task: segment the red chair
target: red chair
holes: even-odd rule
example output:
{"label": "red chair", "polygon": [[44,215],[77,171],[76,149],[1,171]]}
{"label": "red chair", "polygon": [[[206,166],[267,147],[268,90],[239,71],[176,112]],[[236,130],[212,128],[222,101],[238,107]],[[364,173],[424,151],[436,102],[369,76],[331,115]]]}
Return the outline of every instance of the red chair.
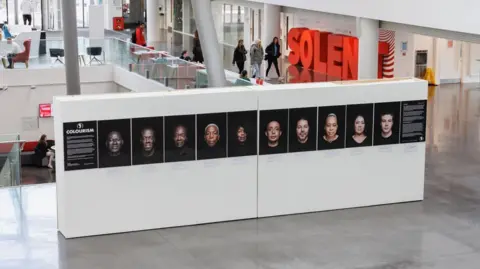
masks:
{"label": "red chair", "polygon": [[26,68],[28,68],[28,63],[30,54],[31,40],[32,39],[27,39],[29,40],[25,40],[23,43],[25,50],[22,52],[17,54],[13,59],[13,63],[25,63]]}

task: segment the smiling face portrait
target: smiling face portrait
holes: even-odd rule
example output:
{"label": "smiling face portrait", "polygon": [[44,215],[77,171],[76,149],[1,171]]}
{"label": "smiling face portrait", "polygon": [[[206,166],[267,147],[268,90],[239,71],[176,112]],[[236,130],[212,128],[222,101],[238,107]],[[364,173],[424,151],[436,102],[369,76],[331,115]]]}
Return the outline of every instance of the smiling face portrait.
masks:
{"label": "smiling face portrait", "polygon": [[114,156],[119,154],[124,143],[124,141],[121,135],[118,131],[113,131],[109,133],[107,137],[106,145],[110,154],[113,156]]}
{"label": "smiling face portrait", "polygon": [[124,166],[131,165],[131,124],[130,119],[123,119],[119,120],[110,120],[98,121],[99,136],[104,141],[98,143],[105,143],[99,147],[99,168]]}
{"label": "smiling face portrait", "polygon": [[175,146],[178,148],[184,147],[188,139],[187,135],[187,131],[186,127],[182,125],[179,125],[175,127],[173,138]]}
{"label": "smiling face portrait", "polygon": [[267,137],[268,141],[268,146],[271,147],[277,147],[279,143],[279,140],[282,134],[282,132],[280,124],[278,121],[272,121],[268,123],[266,128],[265,135]]}
{"label": "smiling face portrait", "polygon": [[219,129],[219,128],[217,125],[212,123],[212,124],[207,125],[206,129],[205,127],[205,132],[204,137],[205,141],[209,147],[215,147],[220,138]]}
{"label": "smiling face portrait", "polygon": [[308,141],[310,128],[308,120],[302,118],[297,121],[296,128],[297,141],[302,144],[304,144]]}
{"label": "smiling face portrait", "polygon": [[337,132],[338,130],[338,120],[336,115],[334,114],[329,114],[326,119],[325,122],[324,128],[325,132],[325,138],[330,141],[331,141],[338,138]]}

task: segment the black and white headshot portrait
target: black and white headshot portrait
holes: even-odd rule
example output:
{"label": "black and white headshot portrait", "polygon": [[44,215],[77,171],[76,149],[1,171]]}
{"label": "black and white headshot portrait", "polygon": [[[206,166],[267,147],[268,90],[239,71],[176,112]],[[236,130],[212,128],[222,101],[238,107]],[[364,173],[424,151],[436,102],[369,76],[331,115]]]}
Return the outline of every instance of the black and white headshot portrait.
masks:
{"label": "black and white headshot portrait", "polygon": [[312,151],[316,150],[316,140],[317,126],[316,122],[317,112],[317,107],[312,107],[310,108],[302,108],[290,109],[289,114],[289,152],[293,152]]}
{"label": "black and white headshot portrait", "polygon": [[323,150],[338,149],[345,148],[345,124],[346,106],[331,106],[327,107],[319,107],[318,116],[318,124],[319,128],[318,135],[318,150]]}
{"label": "black and white headshot portrait", "polygon": [[235,157],[257,155],[257,111],[243,111],[241,112],[234,112],[228,113],[228,157]]}
{"label": "black and white headshot portrait", "polygon": [[226,158],[226,113],[214,113],[212,114],[201,114],[197,115],[197,141],[198,145],[197,150],[197,160],[209,159],[222,158]]}
{"label": "black and white headshot portrait", "polygon": [[260,128],[262,128],[260,131],[260,155],[272,154],[287,153],[288,119],[288,110],[286,109],[281,110],[266,110],[260,112]]}
{"label": "black and white headshot portrait", "polygon": [[110,120],[98,121],[99,145],[99,167],[101,168],[108,167],[131,166],[130,127],[130,119],[123,119],[121,120]]}
{"label": "black and white headshot portrait", "polygon": [[132,119],[132,131],[133,165],[150,164],[163,162],[163,117],[154,117],[150,118],[140,118]]}
{"label": "black and white headshot portrait", "polygon": [[195,160],[195,115],[184,115],[180,116],[171,116],[165,117],[165,162],[175,162],[188,161]]}
{"label": "black and white headshot portrait", "polygon": [[374,138],[374,145],[385,145],[396,144],[400,143],[399,133],[400,125],[399,114],[400,116],[400,102],[391,102],[387,103],[375,103],[375,115]]}
{"label": "black and white headshot portrait", "polygon": [[373,112],[373,104],[359,104],[357,105],[348,105],[347,108],[347,136],[346,134],[347,147],[359,147],[372,146],[372,134]]}

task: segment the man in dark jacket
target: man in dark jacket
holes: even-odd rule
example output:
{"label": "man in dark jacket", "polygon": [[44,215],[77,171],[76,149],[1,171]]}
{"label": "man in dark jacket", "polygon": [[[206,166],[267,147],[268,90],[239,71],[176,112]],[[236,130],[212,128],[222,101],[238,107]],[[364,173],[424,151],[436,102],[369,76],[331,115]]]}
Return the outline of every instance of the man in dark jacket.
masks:
{"label": "man in dark jacket", "polygon": [[268,74],[272,64],[274,65],[279,79],[281,79],[281,78],[278,65],[278,59],[281,55],[280,48],[279,39],[275,36],[273,40],[266,48],[266,54],[267,54],[266,58],[268,62],[268,66],[266,72],[266,77],[268,77]]}

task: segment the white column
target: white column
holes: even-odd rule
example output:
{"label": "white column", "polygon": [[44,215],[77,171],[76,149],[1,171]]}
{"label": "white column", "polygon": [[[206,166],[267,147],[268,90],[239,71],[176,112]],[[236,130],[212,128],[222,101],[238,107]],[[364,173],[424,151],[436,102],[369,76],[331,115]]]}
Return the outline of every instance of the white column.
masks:
{"label": "white column", "polygon": [[255,9],[253,14],[253,18],[250,19],[253,19],[254,26],[253,29],[254,33],[252,42],[253,41],[255,41],[255,40],[260,38],[260,34],[261,28],[259,15],[260,11],[261,10]]}
{"label": "white column", "polygon": [[160,24],[159,5],[159,1],[157,0],[147,0],[146,3],[147,20],[146,31],[147,37],[146,35],[148,45],[154,45],[151,43],[161,41],[160,32]]}
{"label": "white column", "polygon": [[191,28],[190,23],[191,17],[194,15],[190,13],[192,9],[191,7],[192,3],[190,2],[193,0],[183,0],[182,12],[183,18],[182,16],[183,24],[183,32],[186,33],[190,34],[194,32],[196,30],[194,29],[189,29]]}
{"label": "white column", "polygon": [[[224,44],[223,46],[224,40],[224,19],[223,15],[224,3],[222,2],[217,1],[213,1],[211,2],[213,21],[214,21],[215,29],[220,47],[220,51],[219,51],[221,59],[223,60],[224,58]],[[202,48],[203,50],[203,46],[202,44]]]}
{"label": "white column", "polygon": [[440,85],[441,61],[441,51],[440,46],[441,42],[439,38],[433,38],[433,67],[434,75],[435,85]]}
{"label": "white column", "polygon": [[245,7],[244,12],[244,35],[243,40],[244,38],[244,44],[247,49],[251,46],[252,42],[251,37],[251,14],[250,16],[251,10],[252,9]]}
{"label": "white column", "polygon": [[264,47],[271,43],[274,37],[278,37],[280,40],[281,32],[281,7],[276,5],[268,4],[264,4],[262,20],[263,27],[262,28],[263,32],[262,33],[262,42]]}
{"label": "white column", "polygon": [[204,58],[207,69],[209,87],[226,87],[226,80],[223,62],[223,58],[220,57],[219,52],[223,50],[220,45],[217,38],[213,18],[211,2],[210,0],[193,0],[193,10],[195,15],[198,32]]}
{"label": "white column", "polygon": [[379,21],[370,19],[362,18],[357,18],[357,33],[359,41],[359,50],[358,73],[358,79],[376,79],[378,75],[378,37]]}
{"label": "white column", "polygon": [[113,17],[121,17],[122,15],[121,1],[105,0],[103,0],[105,16],[105,28],[109,30],[113,30]]}

